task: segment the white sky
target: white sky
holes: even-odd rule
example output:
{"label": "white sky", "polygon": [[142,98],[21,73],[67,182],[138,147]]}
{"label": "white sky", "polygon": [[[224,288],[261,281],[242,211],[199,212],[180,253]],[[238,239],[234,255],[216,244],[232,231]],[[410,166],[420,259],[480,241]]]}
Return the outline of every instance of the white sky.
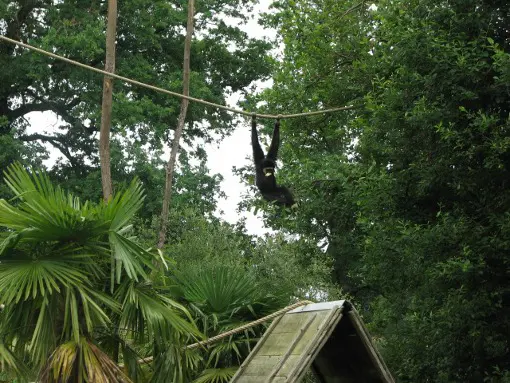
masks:
{"label": "white sky", "polygon": [[[232,173],[232,166],[240,167],[251,163],[250,129],[246,124],[240,123],[232,135],[226,138],[219,144],[210,144],[206,146],[208,158],[208,165],[211,174],[221,173],[224,179],[221,185],[222,190],[227,194],[227,199],[219,199],[218,204],[218,209],[224,212],[220,217],[230,223],[235,223],[241,218],[246,218],[246,226],[249,234],[263,235],[272,231],[264,226],[260,215],[256,216],[251,212],[245,212],[240,216],[236,211],[237,205],[242,200],[242,196],[246,194],[247,188],[241,184],[238,177]],[[253,14],[254,18],[240,27],[252,37],[268,37],[272,39],[276,36],[276,30],[265,30],[257,23],[259,14],[268,11],[272,0],[260,0],[259,4],[255,6]],[[52,131],[59,123],[55,115],[50,113],[33,112],[26,116],[31,126],[27,133]],[[45,166],[51,166],[62,155],[49,144],[50,154],[50,159],[45,162]],[[235,107],[240,98],[238,93],[227,98],[228,105]],[[259,89],[271,85],[271,80],[265,83],[257,82]]]}
{"label": "white sky", "polygon": [[[240,167],[251,163],[251,147],[250,130],[247,124],[241,122],[232,135],[223,140],[218,149],[217,145],[208,145],[207,149],[208,159],[208,166],[211,173],[219,173],[223,175],[222,189],[227,195],[227,200],[223,199],[219,200],[218,208],[225,213],[221,216],[224,220],[230,223],[235,223],[242,217],[246,218],[246,225],[248,233],[253,234],[262,235],[273,231],[264,227],[260,214],[256,216],[251,212],[245,212],[240,216],[236,211],[238,203],[242,200],[242,196],[247,193],[247,188],[241,184],[238,177],[233,174],[232,169],[233,165]],[[261,0],[255,7],[253,12],[254,18],[241,27],[251,37],[258,38],[267,37],[271,39],[276,38],[276,31],[272,29],[263,29],[258,23],[258,14],[270,11],[268,10],[273,0]],[[240,95],[233,95],[227,99],[227,103],[234,107],[240,99]],[[272,81],[264,82],[256,82],[260,90],[266,86],[271,86]]]}

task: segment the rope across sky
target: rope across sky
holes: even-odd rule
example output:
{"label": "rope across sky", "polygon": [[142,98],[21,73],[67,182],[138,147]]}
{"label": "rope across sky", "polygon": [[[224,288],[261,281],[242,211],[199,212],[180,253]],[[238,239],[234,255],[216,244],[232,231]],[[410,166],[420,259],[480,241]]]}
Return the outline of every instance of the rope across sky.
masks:
{"label": "rope across sky", "polygon": [[277,119],[291,118],[323,114],[352,109],[355,109],[354,105],[314,111],[294,114],[281,114],[277,115],[267,114],[260,114],[233,108],[204,100],[188,96],[182,94],[144,83],[112,73],[81,63],[47,51],[13,39],[0,35],[0,40],[23,47],[28,49],[70,64],[126,82],[172,96],[186,99],[193,102],[199,103],[221,109],[226,110],[231,112],[248,116],[254,116],[262,118]]}

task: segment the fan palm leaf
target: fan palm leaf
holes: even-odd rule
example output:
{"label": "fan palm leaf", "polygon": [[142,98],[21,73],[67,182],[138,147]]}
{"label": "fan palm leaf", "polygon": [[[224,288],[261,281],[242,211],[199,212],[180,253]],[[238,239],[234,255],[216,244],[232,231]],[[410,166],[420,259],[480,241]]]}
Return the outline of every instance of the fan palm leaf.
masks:
{"label": "fan palm leaf", "polygon": [[184,340],[177,337],[171,342],[158,348],[154,356],[154,372],[150,383],[164,383],[168,382],[179,383],[187,383],[192,381],[192,377],[200,367],[203,358],[194,350],[183,349],[182,345]]}
{"label": "fan palm leaf", "polygon": [[88,203],[82,205],[77,197],[66,193],[59,187],[54,187],[45,173],[32,171],[31,173],[22,168],[20,164],[12,164],[5,173],[5,181],[14,193],[17,199],[22,201],[15,207],[0,199],[0,225],[13,230],[26,230],[24,237],[28,239],[49,241],[70,239],[76,242],[101,235],[109,222],[97,215],[95,209],[91,208]]}
{"label": "fan palm leaf", "polygon": [[5,370],[11,371],[11,375],[15,376],[24,380],[27,380],[30,375],[30,370],[21,359],[14,353],[4,344],[0,342],[0,372],[7,371]]}
{"label": "fan palm leaf", "polygon": [[[263,286],[259,285],[254,276],[240,266],[222,265],[218,265],[198,269],[194,268],[185,269],[175,273],[175,279],[199,328],[209,337],[217,335],[250,322],[275,310],[283,305],[282,300],[266,292]],[[194,382],[227,382],[250,351],[253,343],[259,338],[262,327],[259,326],[231,336],[208,346],[196,349],[201,357],[200,369],[203,373],[196,375]]]}
{"label": "fan palm leaf", "polygon": [[198,378],[193,381],[193,383],[228,383],[234,375],[238,368],[239,367],[227,367],[225,368],[219,368],[205,369],[202,373]]}
{"label": "fan palm leaf", "polygon": [[255,279],[240,268],[219,266],[206,270],[202,269],[190,270],[176,274],[176,277],[182,287],[185,299],[204,309],[206,307],[208,312],[223,314],[227,312],[230,313],[232,309],[251,303],[254,295],[258,296],[257,291],[257,285]]}
{"label": "fan palm leaf", "polygon": [[[128,234],[130,229],[129,222],[143,202],[143,193],[138,181],[133,181],[125,191],[117,194],[106,203],[83,203],[73,195],[52,184],[44,172],[28,171],[18,164],[13,164],[5,173],[6,182],[16,196],[13,201],[0,200],[0,228],[5,229],[0,234],[0,300],[6,307],[0,314],[0,331],[3,343],[0,352],[0,362],[20,378],[22,369],[18,361],[29,355],[32,371],[41,370],[40,380],[44,382],[66,381],[123,382],[128,380],[109,355],[99,348],[93,338],[98,329],[114,329],[119,335],[119,324],[128,330],[123,332],[135,340],[135,334],[145,332],[150,335],[139,339],[146,341],[172,338],[175,334],[199,334],[187,311],[169,298],[161,297],[148,281],[148,275],[154,268],[152,261],[156,255],[140,247]],[[116,342],[112,348],[119,350],[121,342]]]}
{"label": "fan palm leaf", "polygon": [[117,289],[114,298],[122,304],[122,311],[120,317],[119,327],[129,331],[129,335],[138,340],[143,341],[147,335],[149,341],[167,342],[173,340],[175,330],[178,334],[203,338],[203,336],[193,322],[191,316],[185,307],[172,300],[157,293],[150,283],[144,282],[139,283],[133,280],[125,279]]}
{"label": "fan palm leaf", "polygon": [[41,383],[56,383],[64,381],[81,382],[110,383],[124,383],[132,381],[124,374],[122,369],[110,359],[110,357],[103,352],[89,340],[82,336],[78,341],[70,341],[60,345],[53,353],[50,357],[47,366],[44,370],[39,379]]}

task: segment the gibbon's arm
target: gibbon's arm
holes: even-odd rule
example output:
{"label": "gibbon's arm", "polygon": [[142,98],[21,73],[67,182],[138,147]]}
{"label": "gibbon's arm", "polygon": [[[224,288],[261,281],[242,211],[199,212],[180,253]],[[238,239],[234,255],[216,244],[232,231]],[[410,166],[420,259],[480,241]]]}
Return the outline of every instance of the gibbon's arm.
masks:
{"label": "gibbon's arm", "polygon": [[272,140],[271,143],[267,156],[271,160],[276,163],[278,151],[280,143],[280,137],[279,133],[280,127],[280,120],[278,119],[275,123]]}
{"label": "gibbon's arm", "polygon": [[254,117],[252,119],[252,130],[251,134],[253,153],[254,161],[256,166],[259,166],[264,158],[264,153],[260,145],[257,132],[256,121]]}

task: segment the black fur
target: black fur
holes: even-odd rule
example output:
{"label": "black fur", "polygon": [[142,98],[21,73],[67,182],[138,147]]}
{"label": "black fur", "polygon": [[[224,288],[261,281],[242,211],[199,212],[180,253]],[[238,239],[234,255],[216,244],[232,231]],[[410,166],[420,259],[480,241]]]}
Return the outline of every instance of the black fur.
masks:
{"label": "black fur", "polygon": [[252,118],[252,139],[253,155],[256,171],[256,185],[264,198],[269,201],[274,202],[279,205],[291,207],[295,204],[294,198],[289,189],[284,186],[278,186],[274,175],[276,164],[277,154],[280,140],[279,135],[280,122],[277,120],[274,127],[273,135],[270,147],[266,156],[261,148],[258,137],[255,118]]}

